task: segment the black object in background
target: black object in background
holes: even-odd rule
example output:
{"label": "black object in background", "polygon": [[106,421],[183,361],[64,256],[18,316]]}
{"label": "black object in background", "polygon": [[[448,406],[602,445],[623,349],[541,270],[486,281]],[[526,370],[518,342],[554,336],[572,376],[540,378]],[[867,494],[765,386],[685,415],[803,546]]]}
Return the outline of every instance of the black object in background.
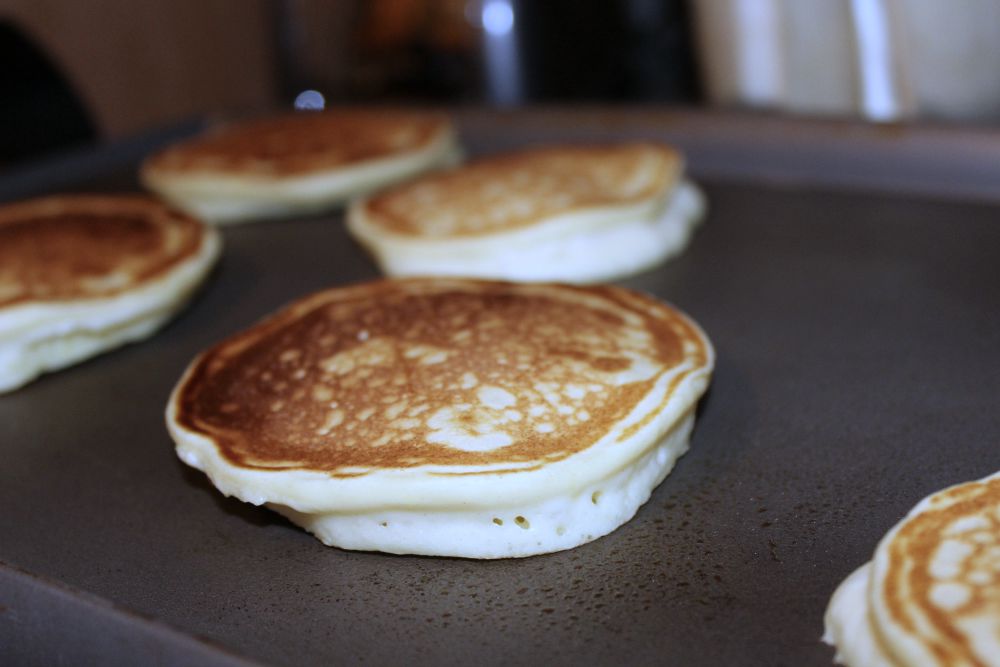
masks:
{"label": "black object in background", "polygon": [[514,0],[514,9],[524,101],[696,101],[699,97],[691,44],[688,11],[684,0],[625,0],[618,2],[603,0]]}
{"label": "black object in background", "polygon": [[0,167],[15,162],[76,145],[94,141],[96,137],[94,125],[89,115],[67,81],[43,53],[19,30],[9,22],[0,20],[0,99],[4,100],[0,108]]}

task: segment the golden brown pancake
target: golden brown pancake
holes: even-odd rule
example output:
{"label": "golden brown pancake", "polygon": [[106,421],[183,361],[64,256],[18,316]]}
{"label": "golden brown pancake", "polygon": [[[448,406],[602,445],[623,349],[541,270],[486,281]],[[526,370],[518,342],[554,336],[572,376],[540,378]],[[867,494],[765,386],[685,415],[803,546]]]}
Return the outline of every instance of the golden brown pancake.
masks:
{"label": "golden brown pancake", "polygon": [[630,274],[660,262],[682,250],[703,208],[702,198],[692,184],[680,181],[684,163],[678,151],[655,142],[602,146],[551,146],[486,157],[451,170],[431,173],[353,204],[347,221],[352,234],[373,253],[383,270],[390,275],[449,275],[531,281],[548,280],[594,282]]}
{"label": "golden brown pancake", "polygon": [[358,163],[393,155],[401,151],[415,151],[426,147],[449,126],[448,120],[440,115],[361,110],[299,113],[260,119],[221,128],[208,134],[176,145],[152,157],[145,165],[145,169],[219,172],[274,176],[289,176]]}
{"label": "golden brown pancake", "polygon": [[200,215],[211,222],[226,222],[322,208],[428,169],[455,161],[457,147],[449,119],[441,114],[378,110],[342,110],[288,114],[227,125],[169,148],[147,159],[142,166],[143,182],[178,205]]}
{"label": "golden brown pancake", "polygon": [[0,207],[0,309],[30,301],[51,301],[111,297],[161,276],[190,258],[203,242],[205,231],[198,221],[143,196],[75,196],[63,195]]}
{"label": "golden brown pancake", "polygon": [[540,148],[484,158],[457,169],[432,174],[410,183],[378,194],[368,200],[365,210],[369,222],[389,233],[418,238],[451,238],[483,235],[529,227],[553,216],[583,209],[641,202],[662,195],[674,186],[683,169],[682,157],[670,147],[652,144],[628,144],[612,146],[565,146]]}
{"label": "golden brown pancake", "polygon": [[864,665],[925,665],[932,666],[1000,665],[1000,474],[982,480],[956,485],[925,498],[880,542],[872,562],[861,568],[839,588],[827,614],[828,640],[836,644],[842,659],[853,667]]}
{"label": "golden brown pancake", "polygon": [[190,217],[143,196],[66,195],[49,197],[0,207],[0,391],[18,387],[44,371],[59,368],[125,342],[147,336],[179,308],[208,271],[219,251],[218,235]]}
{"label": "golden brown pancake", "polygon": [[[706,384],[714,353],[701,331],[680,313],[648,297],[613,287],[580,288],[440,279],[379,282],[325,291],[306,298],[203,354],[189,369],[172,397],[167,419],[183,459],[208,473],[223,491],[253,502],[266,502],[308,528],[329,544],[403,552],[498,557],[567,548],[612,530],[630,517],[686,447],[692,407]],[[378,540],[363,526],[342,535],[343,526],[318,526],[334,515],[349,523],[380,517],[386,510],[435,512],[443,527],[460,507],[486,513],[479,526],[489,532],[482,544],[463,547],[448,539],[431,548],[411,532],[394,533],[373,520]],[[607,513],[570,529],[575,511],[555,507],[586,492],[586,511],[604,494]],[[496,514],[505,508],[521,508],[507,519],[516,530],[502,533],[503,520]],[[515,520],[528,514],[539,532],[528,536]],[[625,501],[623,487],[642,479]],[[607,481],[627,469],[633,477]],[[539,511],[541,501],[553,506]]]}

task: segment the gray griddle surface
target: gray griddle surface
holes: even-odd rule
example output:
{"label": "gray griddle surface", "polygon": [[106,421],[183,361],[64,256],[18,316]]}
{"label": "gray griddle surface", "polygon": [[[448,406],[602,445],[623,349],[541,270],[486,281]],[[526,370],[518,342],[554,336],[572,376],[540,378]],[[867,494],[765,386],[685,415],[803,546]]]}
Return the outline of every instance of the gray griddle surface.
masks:
{"label": "gray griddle surface", "polygon": [[[623,283],[653,293],[685,310],[705,328],[718,350],[717,373],[700,410],[691,449],[634,519],[606,538],[570,551],[526,559],[488,562],[347,552],[329,548],[269,511],[224,498],[176,459],[161,416],[169,391],[197,352],[306,292],[378,275],[344,231],[340,215],[227,228],[225,257],[198,299],[158,336],[37,381],[0,401],[0,560],[72,590],[113,603],[106,625],[131,615],[264,664],[525,664],[828,665],[833,652],[819,642],[825,603],[840,580],[869,557],[879,537],[921,497],[939,488],[1000,470],[1000,212],[993,206],[707,181],[710,214],[683,258]],[[16,631],[18,608],[0,596],[0,624],[24,662],[44,653]],[[76,640],[42,623],[42,640],[70,652]],[[189,654],[190,663],[222,664],[231,657],[209,654]],[[18,605],[46,604],[28,595]]]}

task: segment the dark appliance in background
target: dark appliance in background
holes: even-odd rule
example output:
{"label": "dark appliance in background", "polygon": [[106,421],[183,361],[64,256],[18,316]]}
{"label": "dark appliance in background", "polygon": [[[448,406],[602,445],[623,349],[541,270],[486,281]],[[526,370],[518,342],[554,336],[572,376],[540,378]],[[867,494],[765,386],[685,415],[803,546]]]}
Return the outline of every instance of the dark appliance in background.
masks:
{"label": "dark appliance in background", "polygon": [[[324,104],[359,103],[484,104],[510,107],[537,103],[692,102],[699,99],[686,0],[337,0],[274,0],[270,3],[274,66],[281,90],[274,102],[285,109],[303,90],[314,89]],[[98,139],[97,123],[66,76],[35,42],[13,22],[0,19],[0,96],[0,168]],[[203,113],[235,111],[219,107],[217,98],[203,100]],[[163,85],[156,78],[146,84]]]}
{"label": "dark appliance in background", "polygon": [[[482,103],[508,107],[536,103],[669,101],[690,103],[699,99],[687,5],[684,0],[367,0],[339,2],[337,17],[328,17],[326,29],[303,25],[292,3],[279,5],[279,38],[284,95],[290,100],[305,89],[314,89],[326,96],[327,102],[426,103]],[[304,54],[327,50],[326,68],[314,66],[323,59]]]}
{"label": "dark appliance in background", "polygon": [[0,21],[0,99],[4,100],[0,108],[0,168],[13,163],[62,149],[95,141],[97,135],[92,120],[67,80],[45,55],[18,29],[8,21]]}
{"label": "dark appliance in background", "polygon": [[[585,101],[592,102],[649,101],[692,102],[698,97],[687,6],[683,0],[625,0],[614,2],[595,0],[480,0],[483,29],[484,91],[487,100],[502,104]],[[505,56],[491,42],[508,39],[515,57],[505,65],[498,57]],[[504,18],[509,10],[510,30],[506,35],[491,34],[491,30],[505,27]],[[517,77],[518,85],[512,86],[503,77]]]}

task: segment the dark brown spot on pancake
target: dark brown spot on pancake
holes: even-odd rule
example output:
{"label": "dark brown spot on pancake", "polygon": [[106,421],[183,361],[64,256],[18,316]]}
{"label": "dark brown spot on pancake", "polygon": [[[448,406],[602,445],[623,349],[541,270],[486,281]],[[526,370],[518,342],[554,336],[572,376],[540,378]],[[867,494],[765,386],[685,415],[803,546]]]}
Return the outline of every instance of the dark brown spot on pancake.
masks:
{"label": "dark brown spot on pancake", "polygon": [[[596,356],[584,350],[561,347],[553,347],[548,350],[548,354],[558,357],[563,357],[580,361],[585,363],[597,370],[607,372],[617,372],[625,370],[631,365],[631,361],[624,357]],[[618,319],[618,325],[622,324],[622,320]],[[603,321],[608,321],[598,317]]]}
{"label": "dark brown spot on pancake", "polygon": [[599,357],[593,359],[591,363],[598,370],[609,372],[621,371],[626,369],[630,366],[630,362],[627,358],[615,357]]}

